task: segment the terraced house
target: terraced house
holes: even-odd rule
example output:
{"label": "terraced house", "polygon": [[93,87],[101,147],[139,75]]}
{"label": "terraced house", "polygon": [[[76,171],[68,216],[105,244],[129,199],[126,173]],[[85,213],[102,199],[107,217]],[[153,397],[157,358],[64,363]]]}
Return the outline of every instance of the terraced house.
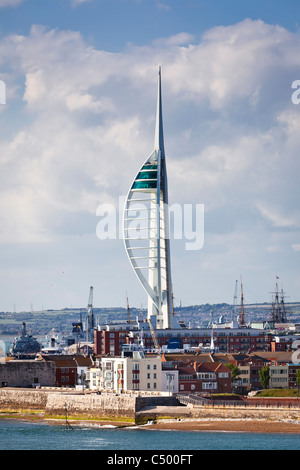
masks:
{"label": "terraced house", "polygon": [[151,356],[145,356],[142,351],[133,351],[131,355],[126,355],[110,357],[102,357],[96,361],[96,366],[89,368],[89,388],[94,389],[107,390],[119,392],[126,391],[161,391],[162,386],[161,361],[161,356],[157,355]]}

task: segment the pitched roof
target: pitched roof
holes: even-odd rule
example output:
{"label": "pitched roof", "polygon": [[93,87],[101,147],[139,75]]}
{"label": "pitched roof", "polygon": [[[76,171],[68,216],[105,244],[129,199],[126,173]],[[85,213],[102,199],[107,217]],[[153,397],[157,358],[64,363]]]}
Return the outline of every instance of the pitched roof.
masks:
{"label": "pitched roof", "polygon": [[230,369],[223,364],[222,364],[218,362],[213,362],[215,363],[205,363],[197,364],[197,372],[230,372]]}
{"label": "pitched roof", "polygon": [[89,357],[84,356],[80,355],[65,355],[61,354],[63,355],[46,355],[42,357],[46,361],[50,361],[55,362],[57,368],[58,367],[67,367],[71,368],[78,367],[86,367],[90,366],[93,362],[91,358]]}

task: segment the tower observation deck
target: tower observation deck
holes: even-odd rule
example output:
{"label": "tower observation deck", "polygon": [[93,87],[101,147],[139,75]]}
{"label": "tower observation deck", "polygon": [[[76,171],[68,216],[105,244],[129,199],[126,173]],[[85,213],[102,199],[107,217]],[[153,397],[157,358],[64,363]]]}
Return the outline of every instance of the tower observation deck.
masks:
{"label": "tower observation deck", "polygon": [[157,329],[173,328],[177,326],[173,313],[170,248],[167,175],[164,143],[162,109],[161,71],[159,67],[156,124],[155,130],[154,149],[140,169],[131,186],[125,204],[123,222],[123,231],[125,247],[131,264],[138,278],[148,295],[148,312],[147,317]]}

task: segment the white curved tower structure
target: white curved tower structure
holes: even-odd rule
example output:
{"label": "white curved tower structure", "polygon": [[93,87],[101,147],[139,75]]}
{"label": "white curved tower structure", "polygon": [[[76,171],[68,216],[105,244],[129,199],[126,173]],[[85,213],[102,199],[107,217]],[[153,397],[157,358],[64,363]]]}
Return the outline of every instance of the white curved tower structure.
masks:
{"label": "white curved tower structure", "polygon": [[154,149],[139,171],[131,186],[125,203],[123,225],[125,246],[129,259],[138,278],[148,295],[148,319],[151,319],[153,326],[160,329],[173,328],[177,325],[173,313],[172,287],[171,278],[168,203],[168,196],[167,177],[164,144],[162,113],[161,78],[161,71],[159,67],[157,110],[155,134]]}

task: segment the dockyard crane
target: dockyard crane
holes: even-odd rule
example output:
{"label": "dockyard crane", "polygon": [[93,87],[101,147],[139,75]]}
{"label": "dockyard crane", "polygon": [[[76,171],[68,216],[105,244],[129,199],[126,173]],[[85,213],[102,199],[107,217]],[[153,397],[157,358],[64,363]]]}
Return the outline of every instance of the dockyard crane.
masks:
{"label": "dockyard crane", "polygon": [[127,292],[126,292],[127,308],[127,320],[129,324],[130,322],[130,310],[128,298]]}
{"label": "dockyard crane", "polygon": [[160,348],[159,347],[157,339],[155,333],[152,323],[150,319],[148,319],[148,321],[150,328],[151,333],[154,344],[156,350],[159,351]]}
{"label": "dockyard crane", "polygon": [[86,340],[89,342],[94,340],[93,334],[94,336],[94,331],[95,323],[93,309],[93,288],[91,285],[90,290],[88,304],[87,308],[86,327]]}
{"label": "dockyard crane", "polygon": [[243,288],[242,275],[241,278],[241,310],[242,308],[241,313],[241,317],[240,324],[243,326],[245,324],[245,320],[244,303],[244,299]]}

